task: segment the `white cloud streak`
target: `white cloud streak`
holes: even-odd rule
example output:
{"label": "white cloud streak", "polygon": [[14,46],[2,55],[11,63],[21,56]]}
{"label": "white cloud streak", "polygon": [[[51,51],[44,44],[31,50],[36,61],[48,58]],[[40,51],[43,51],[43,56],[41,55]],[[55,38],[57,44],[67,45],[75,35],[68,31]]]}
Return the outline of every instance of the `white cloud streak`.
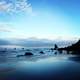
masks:
{"label": "white cloud streak", "polygon": [[31,14],[32,16],[33,13],[31,4],[27,2],[29,1],[25,0],[13,0],[15,1],[11,0],[10,2],[5,1],[7,0],[3,0],[1,1],[0,2],[0,12],[14,13],[25,12],[28,14]]}
{"label": "white cloud streak", "polygon": [[0,32],[15,32],[16,30],[12,28],[11,28],[9,24],[0,24]]}

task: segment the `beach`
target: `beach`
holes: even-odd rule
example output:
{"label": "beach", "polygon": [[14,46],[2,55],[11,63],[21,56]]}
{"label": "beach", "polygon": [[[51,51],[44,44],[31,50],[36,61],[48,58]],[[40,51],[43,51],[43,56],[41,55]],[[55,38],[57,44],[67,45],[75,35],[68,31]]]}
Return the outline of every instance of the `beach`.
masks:
{"label": "beach", "polygon": [[5,61],[4,57],[2,62],[0,62],[0,80],[80,80],[80,65],[79,58],[76,62],[75,57],[71,57],[73,58],[71,59],[70,60],[71,56],[69,58],[69,54],[68,56],[64,56],[60,55],[62,56],[53,56],[43,57],[42,59],[42,55],[40,58],[39,56],[37,57],[33,56],[27,57],[14,58],[10,58],[9,60],[6,59]]}

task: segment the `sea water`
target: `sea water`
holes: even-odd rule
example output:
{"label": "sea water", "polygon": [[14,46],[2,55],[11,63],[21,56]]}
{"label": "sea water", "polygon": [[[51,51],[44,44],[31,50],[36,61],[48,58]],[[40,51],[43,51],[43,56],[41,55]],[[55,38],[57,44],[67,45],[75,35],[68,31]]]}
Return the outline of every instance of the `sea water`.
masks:
{"label": "sea water", "polygon": [[42,50],[42,49],[38,50],[37,49],[37,53],[35,50],[30,50],[33,51],[34,55],[32,56],[28,56],[16,57],[17,55],[25,53],[25,51],[14,52],[10,53],[11,52],[5,53],[1,53],[0,56],[0,80],[80,80],[80,64],[79,60],[77,61],[73,58],[74,59],[70,59],[68,58],[73,57],[72,55],[68,55],[64,53],[60,54],[59,53],[55,54],[54,55],[55,51],[52,52],[47,49],[45,50],[44,48],[43,52],[44,50],[45,54],[39,54],[39,52],[38,51]]}

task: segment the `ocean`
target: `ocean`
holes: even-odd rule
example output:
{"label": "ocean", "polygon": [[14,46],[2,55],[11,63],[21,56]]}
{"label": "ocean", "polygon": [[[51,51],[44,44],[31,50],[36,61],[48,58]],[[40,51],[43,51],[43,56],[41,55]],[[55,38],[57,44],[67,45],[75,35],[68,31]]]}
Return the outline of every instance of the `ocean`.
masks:
{"label": "ocean", "polygon": [[[27,51],[22,50],[24,51],[19,51],[13,52],[9,51],[5,53],[2,53],[1,51],[0,56],[0,80],[80,80],[80,61],[79,57],[77,60],[77,56],[69,54],[66,54],[64,51],[62,54],[58,52],[55,54],[56,51],[52,51],[49,49],[30,49],[31,53],[32,51],[34,55],[30,56],[25,56],[17,57],[17,55],[20,55],[25,53]],[[39,51],[44,51],[44,54],[40,54]]]}

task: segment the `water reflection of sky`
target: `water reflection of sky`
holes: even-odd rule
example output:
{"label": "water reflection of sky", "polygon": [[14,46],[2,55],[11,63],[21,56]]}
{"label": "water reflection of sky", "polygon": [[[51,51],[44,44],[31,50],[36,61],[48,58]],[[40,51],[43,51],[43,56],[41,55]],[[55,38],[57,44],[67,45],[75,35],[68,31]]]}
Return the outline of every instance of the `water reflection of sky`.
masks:
{"label": "water reflection of sky", "polygon": [[[3,77],[8,76],[9,79],[7,80],[11,80],[17,78],[17,80],[20,79],[18,80],[22,80],[24,77],[24,80],[34,80],[32,79],[37,80],[45,80],[43,79],[48,80],[52,80],[56,78],[56,79],[63,78],[65,79],[59,79],[62,80],[66,80],[67,77],[68,79],[69,80],[71,78],[75,78],[76,76],[79,77],[80,71],[80,63],[79,63],[69,60],[69,56],[58,56],[54,57],[52,57],[40,58],[39,56],[37,60],[33,60],[36,58],[32,57],[23,57],[23,61],[21,57],[20,60],[16,61],[18,60],[12,61],[8,61],[4,63],[4,62],[0,64],[0,70],[2,69],[3,69],[2,73],[1,70],[0,73],[0,79],[2,74],[3,74]],[[6,73],[5,76],[3,73]],[[25,59],[26,58],[28,59]],[[30,58],[32,59],[29,59]]]}
{"label": "water reflection of sky", "polygon": [[[41,71],[39,72],[43,71],[47,71],[49,69],[50,70],[51,69],[55,69],[53,70],[59,69],[67,65],[66,63],[68,59],[68,57],[51,57],[43,59],[39,59],[36,61],[24,61],[18,62],[17,68],[18,67],[20,67],[20,70],[22,69],[22,72],[24,68],[24,71],[28,70],[32,72],[32,70],[35,71]],[[64,66],[64,64],[65,64],[65,65]],[[18,69],[19,69],[19,68],[18,68]]]}

